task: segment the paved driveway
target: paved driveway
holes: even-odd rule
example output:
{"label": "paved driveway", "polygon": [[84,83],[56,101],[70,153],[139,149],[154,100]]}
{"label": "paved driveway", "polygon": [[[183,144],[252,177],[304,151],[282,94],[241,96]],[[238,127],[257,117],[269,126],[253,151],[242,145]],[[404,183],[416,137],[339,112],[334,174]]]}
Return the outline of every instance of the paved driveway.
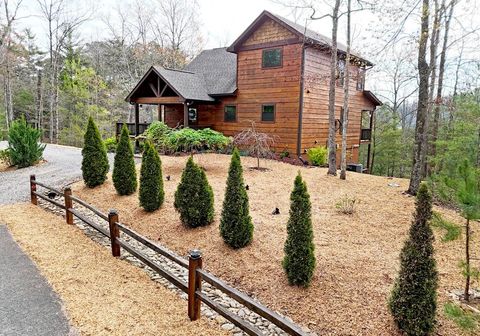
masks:
{"label": "paved driveway", "polygon": [[[29,176],[34,173],[38,181],[43,182],[55,188],[60,188],[70,183],[81,179],[82,175],[81,170],[81,164],[82,158],[81,153],[81,149],[72,147],[51,144],[47,144],[44,153],[44,159],[48,161],[37,166],[24,168],[12,171],[0,172],[0,204],[9,204],[28,200],[30,196],[29,189]],[[9,145],[4,141],[0,141],[0,149],[6,148]],[[110,167],[113,168],[113,155],[109,153]]]}

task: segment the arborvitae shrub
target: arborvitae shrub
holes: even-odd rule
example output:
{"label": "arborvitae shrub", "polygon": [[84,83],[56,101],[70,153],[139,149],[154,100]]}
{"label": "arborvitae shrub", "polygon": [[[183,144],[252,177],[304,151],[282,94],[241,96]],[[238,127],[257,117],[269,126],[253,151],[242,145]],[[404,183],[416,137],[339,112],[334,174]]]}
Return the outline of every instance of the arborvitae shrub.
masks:
{"label": "arborvitae shrub", "polygon": [[234,149],[232,156],[229,170],[220,226],[220,232],[224,241],[233,248],[240,248],[249,244],[253,237],[253,226],[251,218],[249,214],[249,207],[248,196],[244,184],[241,162],[238,149]]}
{"label": "arborvitae shrub", "polygon": [[162,173],[161,160],[156,150],[150,142],[145,144],[145,149],[143,153],[140,175],[140,184],[139,195],[140,205],[147,211],[151,212],[156,210],[163,204],[164,198],[164,194]]}
{"label": "arborvitae shrub", "polygon": [[174,206],[180,214],[180,217],[183,224],[190,227],[196,227],[208,225],[213,221],[214,213],[214,199],[212,189],[208,182],[205,172],[196,164],[194,162],[192,157],[190,157],[182,174],[181,181],[175,193],[175,197]]}
{"label": "arborvitae shrub", "polygon": [[137,177],[134,158],[133,148],[130,141],[128,129],[124,123],[122,128],[121,135],[118,143],[114,160],[114,165],[112,178],[116,190],[119,195],[129,195],[135,192],[137,187]]}
{"label": "arborvitae shrub", "polygon": [[300,172],[295,179],[294,188],[290,197],[291,203],[287,228],[287,238],[284,248],[285,256],[283,262],[283,266],[288,278],[289,284],[307,287],[310,283],[314,272],[316,259],[314,253],[313,232],[311,218],[311,206],[310,199],[305,182],[302,180]]}
{"label": "arborvitae shrub", "polygon": [[41,137],[41,131],[34,128],[27,124],[26,120],[22,117],[21,119],[14,121],[8,131],[8,151],[4,152],[8,155],[10,163],[19,167],[20,168],[31,166],[41,160],[45,146],[40,143]]}
{"label": "arborvitae shrub", "polygon": [[428,221],[431,216],[431,195],[425,183],[421,183],[417,195],[415,216],[409,231],[409,236],[402,249],[400,257],[401,262],[400,271],[393,288],[389,302],[389,307],[397,327],[407,335],[412,336],[423,336],[432,333],[435,326],[435,321],[438,278],[433,246],[434,237]]}
{"label": "arborvitae shrub", "polygon": [[107,174],[109,169],[109,165],[106,150],[99,131],[92,118],[90,117],[88,121],[87,129],[84,138],[84,146],[82,150],[82,173],[85,184],[91,188],[103,184],[107,178]]}

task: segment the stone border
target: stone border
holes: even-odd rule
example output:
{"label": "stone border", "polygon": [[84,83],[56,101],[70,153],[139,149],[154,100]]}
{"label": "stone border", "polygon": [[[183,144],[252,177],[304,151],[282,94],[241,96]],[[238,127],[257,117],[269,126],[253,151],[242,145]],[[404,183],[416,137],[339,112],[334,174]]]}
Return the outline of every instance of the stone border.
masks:
{"label": "stone border", "polygon": [[[212,299],[222,306],[246,321],[256,326],[264,335],[273,336],[284,336],[288,334],[272,323],[255,313],[204,281],[202,284],[202,290]],[[188,270],[162,256],[120,231],[121,238],[156,262],[163,268],[184,282],[188,283]],[[187,301],[187,294],[182,291],[178,288],[135,257],[122,248],[120,258],[144,270],[152,280],[177,293],[183,300]],[[221,328],[232,333],[235,336],[240,336],[247,335],[232,323],[205,305],[201,305],[201,315],[220,324]],[[110,239],[106,237],[79,219],[74,216],[74,224],[79,228],[92,240],[105,247],[110,249]],[[74,201],[74,209],[83,215],[108,231],[109,230],[108,223],[84,207],[77,205]],[[60,216],[65,217],[65,211],[46,201],[39,198],[38,203],[41,207]],[[317,333],[312,332],[307,328],[303,327],[302,329],[311,336],[317,336]],[[64,203],[63,197],[57,197],[55,200],[62,204]],[[282,314],[277,311],[277,313],[293,323],[292,319]],[[256,298],[252,298],[256,301],[259,302]]]}

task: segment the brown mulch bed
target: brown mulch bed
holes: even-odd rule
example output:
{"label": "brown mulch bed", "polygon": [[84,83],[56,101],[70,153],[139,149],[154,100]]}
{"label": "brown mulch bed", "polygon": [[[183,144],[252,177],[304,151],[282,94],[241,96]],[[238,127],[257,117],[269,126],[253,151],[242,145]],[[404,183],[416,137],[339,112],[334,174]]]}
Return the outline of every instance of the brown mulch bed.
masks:
{"label": "brown mulch bed", "polygon": [[[121,221],[184,256],[189,249],[198,248],[203,251],[205,267],[238,288],[259,298],[261,302],[288,315],[295,321],[323,335],[398,335],[387,308],[387,299],[399,267],[398,256],[407,234],[415,200],[402,192],[408,188],[408,180],[392,179],[348,172],[346,181],[326,175],[325,168],[305,168],[270,160],[262,162],[268,171],[248,170],[257,163],[254,158],[243,157],[244,175],[249,188],[250,210],[255,226],[254,239],[251,245],[240,250],[232,250],[224,244],[219,234],[219,220],[230,156],[216,154],[196,155],[194,159],[204,167],[215,194],[216,220],[208,227],[189,229],[183,227],[173,206],[173,196],[187,158],[181,157],[162,156],[164,176],[171,175],[171,181],[165,181],[166,202],[160,210],[153,213],[146,213],[138,205],[138,195],[117,196],[110,180],[100,187],[88,190],[81,181],[74,186],[74,194],[106,211],[110,208],[119,209]],[[311,196],[317,266],[311,286],[307,289],[289,286],[281,267],[288,215],[290,194],[294,178],[299,170],[305,179]],[[463,256],[463,242],[459,240],[447,243],[440,242],[441,232],[436,230],[437,239],[435,245],[440,276],[438,333],[442,335],[462,335],[461,331],[443,315],[443,303],[448,300],[448,291],[463,287],[463,278],[457,265]],[[338,214],[334,205],[343,195],[355,196],[359,201],[357,213],[351,215]],[[460,222],[461,218],[454,211],[437,208],[448,219]],[[480,251],[479,241],[476,237],[471,251]],[[280,215],[271,215],[276,206],[280,209]],[[398,183],[400,187],[390,187],[388,183]]]}
{"label": "brown mulch bed", "polygon": [[63,219],[40,208],[27,203],[18,204],[0,207],[0,222],[5,223],[20,246],[32,259],[62,300],[73,326],[83,335],[205,335],[227,335],[218,325],[205,319],[190,323],[187,314],[187,303],[176,294],[151,280],[146,273],[125,261],[111,257],[110,250],[95,243],[75,226],[67,225]]}

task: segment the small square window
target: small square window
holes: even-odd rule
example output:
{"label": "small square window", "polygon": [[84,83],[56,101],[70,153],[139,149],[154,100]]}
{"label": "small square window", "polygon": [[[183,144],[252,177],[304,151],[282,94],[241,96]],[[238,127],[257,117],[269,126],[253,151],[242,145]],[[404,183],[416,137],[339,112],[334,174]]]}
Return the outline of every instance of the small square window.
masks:
{"label": "small square window", "polygon": [[269,105],[262,105],[262,113],[261,120],[264,121],[272,122],[275,121],[275,105],[271,104],[267,104]]}
{"label": "small square window", "polygon": [[277,48],[275,49],[267,49],[262,51],[262,68],[268,68],[281,67],[282,65],[282,50],[281,48]]}
{"label": "small square window", "polygon": [[236,106],[234,105],[226,105],[224,109],[224,121],[227,122],[235,122],[237,118],[236,113]]}

